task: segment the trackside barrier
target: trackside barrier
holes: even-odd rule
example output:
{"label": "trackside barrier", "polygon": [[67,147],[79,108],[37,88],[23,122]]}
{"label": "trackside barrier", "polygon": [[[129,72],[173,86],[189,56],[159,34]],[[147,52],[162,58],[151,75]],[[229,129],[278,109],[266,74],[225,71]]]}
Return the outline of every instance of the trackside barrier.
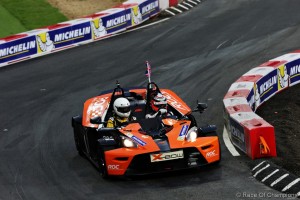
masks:
{"label": "trackside barrier", "polygon": [[275,58],[252,69],[246,73],[235,82],[231,86],[225,95],[223,100],[224,108],[224,113],[225,127],[229,133],[229,137],[234,145],[253,159],[265,157],[272,157],[276,156],[276,147],[274,127],[254,113],[260,105],[276,94],[300,82],[300,50]]}
{"label": "trackside barrier", "polygon": [[129,0],[116,7],[96,13],[92,15],[42,28],[6,37],[0,39],[0,67],[32,58],[77,46],[99,40],[122,31],[124,31],[142,23],[151,17],[157,15],[160,11],[159,0]]}

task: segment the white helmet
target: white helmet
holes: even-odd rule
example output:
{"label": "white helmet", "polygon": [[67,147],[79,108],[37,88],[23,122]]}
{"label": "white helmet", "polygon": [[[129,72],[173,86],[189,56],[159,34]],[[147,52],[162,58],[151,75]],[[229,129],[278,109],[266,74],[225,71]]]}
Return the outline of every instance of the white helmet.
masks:
{"label": "white helmet", "polygon": [[116,114],[120,117],[124,118],[128,118],[130,115],[131,114],[130,103],[131,102],[127,101],[129,100],[123,97],[119,97],[121,98],[117,98],[114,102],[113,107]]}

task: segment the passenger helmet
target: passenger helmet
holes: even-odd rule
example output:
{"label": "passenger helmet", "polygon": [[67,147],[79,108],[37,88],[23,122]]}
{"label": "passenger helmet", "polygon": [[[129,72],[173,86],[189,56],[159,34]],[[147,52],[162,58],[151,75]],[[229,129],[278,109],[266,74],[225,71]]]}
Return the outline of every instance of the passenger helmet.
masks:
{"label": "passenger helmet", "polygon": [[131,102],[127,101],[129,100],[123,97],[119,97],[121,98],[117,98],[114,102],[113,107],[114,111],[116,114],[117,115],[122,118],[128,118],[130,115],[131,114],[130,103]]}

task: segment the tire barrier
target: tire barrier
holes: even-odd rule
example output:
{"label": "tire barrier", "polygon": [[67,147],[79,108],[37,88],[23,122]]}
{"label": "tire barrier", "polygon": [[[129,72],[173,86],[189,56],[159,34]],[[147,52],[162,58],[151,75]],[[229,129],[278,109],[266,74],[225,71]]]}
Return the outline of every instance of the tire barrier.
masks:
{"label": "tire barrier", "polygon": [[253,159],[265,157],[272,157],[276,156],[276,147],[274,127],[256,114],[255,113],[259,106],[276,94],[300,82],[300,50],[280,56],[252,69],[246,73],[235,82],[231,86],[223,99],[225,127],[233,144],[239,149]]}
{"label": "tire barrier", "polygon": [[[0,39],[0,67],[47,54],[92,42],[99,40],[122,31],[124,31],[140,24],[146,21],[151,17],[155,16],[161,11],[160,2],[165,2],[165,0],[128,0],[120,5],[110,9],[77,19],[30,31],[6,37]],[[169,6],[169,1],[173,3],[173,1],[169,0],[167,4],[163,4],[164,7]]]}

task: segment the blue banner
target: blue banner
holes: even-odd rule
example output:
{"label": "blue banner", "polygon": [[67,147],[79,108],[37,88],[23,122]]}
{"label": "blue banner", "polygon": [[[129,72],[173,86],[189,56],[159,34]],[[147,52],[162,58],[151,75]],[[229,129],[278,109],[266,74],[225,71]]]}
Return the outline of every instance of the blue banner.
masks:
{"label": "blue banner", "polygon": [[254,89],[252,89],[249,93],[247,99],[247,101],[253,112],[255,111],[256,107],[255,106],[255,102]]}
{"label": "blue banner", "polygon": [[56,48],[60,48],[63,47],[70,45],[88,40],[90,40],[92,36],[91,35],[91,31],[90,22],[86,22],[84,23],[75,25],[61,28],[55,30],[51,30],[45,33],[37,34],[38,53],[50,52]]}
{"label": "blue banner", "polygon": [[148,19],[150,17],[154,15],[158,14],[159,10],[159,4],[158,0],[149,0],[147,1],[146,1],[140,4],[139,6],[141,13],[143,21]]}
{"label": "blue banner", "polygon": [[272,96],[278,91],[277,76],[277,69],[275,69],[267,75],[261,78],[256,84],[256,93],[258,92],[259,93],[254,95],[256,96],[255,101],[259,101],[261,105],[261,103],[267,100]]}
{"label": "blue banner", "polygon": [[296,59],[298,60],[295,60],[286,64],[287,73],[288,73],[290,80],[290,85],[294,85],[300,82],[300,59]]}
{"label": "blue banner", "polygon": [[76,43],[91,39],[91,29],[90,24],[89,22],[85,22],[87,23],[80,24],[51,31],[49,31],[50,38],[54,43],[55,48],[58,48],[70,45]]}
{"label": "blue banner", "polygon": [[130,18],[130,10],[127,9],[127,10],[122,11],[108,16],[102,17],[103,24],[105,25],[106,30],[108,34],[117,32],[121,31],[125,29],[129,26],[131,25]]}
{"label": "blue banner", "polygon": [[246,152],[246,144],[245,140],[244,128],[237,122],[231,118],[230,119],[230,138],[234,145],[238,147],[241,150],[245,152]]}
{"label": "blue banner", "polygon": [[35,36],[31,36],[24,38],[2,44],[0,44],[0,64],[3,63],[12,61],[18,59],[33,55],[37,53],[37,48]]}

